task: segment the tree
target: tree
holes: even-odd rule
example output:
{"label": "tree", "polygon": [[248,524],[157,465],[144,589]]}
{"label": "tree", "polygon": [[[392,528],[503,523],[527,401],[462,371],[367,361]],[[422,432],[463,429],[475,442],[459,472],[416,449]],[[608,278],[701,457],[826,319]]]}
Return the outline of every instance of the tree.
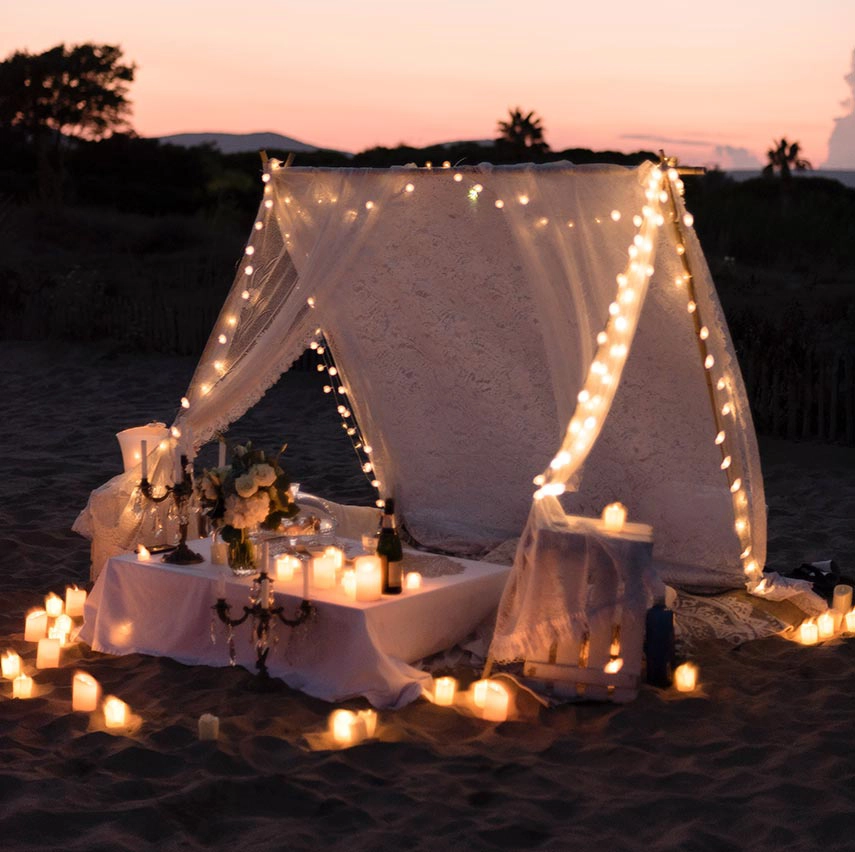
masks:
{"label": "tree", "polygon": [[779,141],[773,141],[773,147],[768,150],[767,155],[769,163],[763,170],[764,176],[773,176],[777,170],[783,180],[788,180],[791,176],[791,170],[802,171],[812,169],[812,165],[808,160],[800,158],[801,151],[799,142],[788,144],[784,137]]}
{"label": "tree", "polygon": [[544,131],[541,119],[532,111],[525,115],[518,107],[509,111],[508,120],[500,120],[497,128],[500,134],[497,140],[498,145],[510,148],[519,159],[524,159],[534,154],[541,154],[549,151],[549,147],[544,138]]}

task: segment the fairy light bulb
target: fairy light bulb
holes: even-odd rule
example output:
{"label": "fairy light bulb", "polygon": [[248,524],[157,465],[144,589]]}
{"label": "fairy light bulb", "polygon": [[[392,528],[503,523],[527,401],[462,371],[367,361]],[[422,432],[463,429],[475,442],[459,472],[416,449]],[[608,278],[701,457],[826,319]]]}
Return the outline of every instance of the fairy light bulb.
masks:
{"label": "fairy light bulb", "polygon": [[715,362],[714,356],[710,354],[705,357],[704,365],[706,369],[711,369]]}
{"label": "fairy light bulb", "polygon": [[568,219],[567,226],[569,229],[573,229],[575,227],[575,223],[573,219],[569,220]]}
{"label": "fairy light bulb", "polygon": [[323,364],[319,364],[315,367],[318,372],[322,372],[325,370],[325,366]]}
{"label": "fairy light bulb", "polygon": [[226,344],[227,342],[227,336],[224,334],[220,334],[218,337],[218,342],[221,344]]}
{"label": "fairy light bulb", "polygon": [[190,402],[188,398],[186,397],[182,397],[180,402],[183,409],[189,409],[190,407]]}
{"label": "fairy light bulb", "polygon": [[337,405],[337,410],[339,414],[343,415],[346,409],[344,405]]}
{"label": "fairy light bulb", "polygon": [[250,245],[245,248],[245,253],[248,257],[253,255],[255,251],[254,247]]}
{"label": "fairy light bulb", "polygon": [[604,330],[598,333],[596,340],[599,345],[604,345],[608,339],[608,335]]}
{"label": "fairy light bulb", "polygon": [[208,384],[204,383],[200,385],[200,391],[203,396],[208,394],[210,392],[211,388],[212,387]]}
{"label": "fairy light bulb", "polygon": [[483,186],[480,184],[475,184],[472,188],[472,189],[475,193],[480,194],[483,190]]}
{"label": "fairy light bulb", "polygon": [[412,183],[408,183],[405,187],[405,191],[408,193],[412,193],[413,192],[415,187]]}
{"label": "fairy light bulb", "polygon": [[325,347],[319,345],[316,351],[318,355],[323,355],[325,351]]}
{"label": "fairy light bulb", "polygon": [[249,300],[250,296],[250,291],[246,289],[242,291],[241,296],[244,301]]}
{"label": "fairy light bulb", "polygon": [[264,226],[262,221],[256,221],[254,225],[255,230],[262,230]]}
{"label": "fairy light bulb", "polygon": [[586,403],[590,398],[590,394],[587,389],[583,389],[578,393],[577,398],[580,403]]}
{"label": "fairy light bulb", "polygon": [[381,481],[377,479],[372,479],[370,484],[375,488],[380,488],[381,486]]}
{"label": "fairy light bulb", "polygon": [[352,427],[348,427],[347,429],[346,427],[346,434],[351,437],[355,435],[356,433],[356,429]]}
{"label": "fairy light bulb", "polygon": [[735,527],[736,532],[740,534],[745,532],[747,527],[746,520],[739,518],[741,519],[736,520],[734,527]]}
{"label": "fairy light bulb", "polygon": [[611,316],[617,316],[620,312],[620,305],[616,302],[612,302],[609,306],[609,312]]}
{"label": "fairy light bulb", "polygon": [[338,388],[338,392],[345,395],[348,393],[348,389],[344,386],[343,385]]}
{"label": "fairy light bulb", "polygon": [[374,202],[370,200],[366,201],[364,206],[366,210],[372,210],[374,207]]}
{"label": "fairy light bulb", "polygon": [[690,213],[686,213],[683,217],[683,221],[686,227],[690,227],[693,225],[694,219],[693,215]]}
{"label": "fairy light bulb", "polygon": [[311,296],[307,298],[307,305],[312,308],[314,308],[316,303],[315,302],[315,298]]}
{"label": "fairy light bulb", "polygon": [[725,440],[726,435],[723,430],[717,433],[715,440],[715,445],[721,445]]}
{"label": "fairy light bulb", "polygon": [[247,265],[244,269],[244,273],[248,276],[253,274],[254,270],[254,269],[251,265]]}
{"label": "fairy light bulb", "polygon": [[518,202],[522,205],[524,206],[528,204],[530,200],[528,196],[524,194],[523,194],[519,196],[518,197]]}
{"label": "fairy light bulb", "polygon": [[330,376],[334,376],[338,374],[337,368],[333,366],[332,365],[329,369],[329,374]]}
{"label": "fairy light bulb", "polygon": [[453,179],[454,181],[460,183],[463,179],[463,175],[460,173],[455,173]]}
{"label": "fairy light bulb", "polygon": [[722,379],[719,379],[716,385],[717,389],[720,391],[724,390],[726,386],[726,382],[724,378],[720,378]]}
{"label": "fairy light bulb", "polygon": [[741,488],[742,482],[740,478],[736,478],[730,487],[731,493],[737,493]]}
{"label": "fairy light bulb", "polygon": [[501,199],[497,199],[494,203],[496,208],[501,209],[504,207],[504,201]]}
{"label": "fairy light bulb", "polygon": [[373,465],[369,462],[365,462],[362,466],[362,470],[366,473],[370,473],[373,469]]}
{"label": "fairy light bulb", "polygon": [[328,394],[332,392],[332,387],[329,385],[324,385],[323,388],[323,393]]}
{"label": "fairy light bulb", "polygon": [[731,466],[732,460],[731,456],[727,454],[722,461],[720,466],[722,470],[726,470]]}
{"label": "fairy light bulb", "polygon": [[271,178],[269,174],[266,173],[262,175],[262,180],[265,184],[269,182]]}
{"label": "fairy light bulb", "polygon": [[637,214],[633,216],[633,224],[637,227],[641,227],[643,220],[641,216]]}
{"label": "fairy light bulb", "polygon": [[213,366],[216,371],[220,373],[224,372],[225,367],[222,361],[217,360],[213,362]]}
{"label": "fairy light bulb", "polygon": [[620,211],[615,209],[611,211],[610,216],[611,220],[615,222],[620,221],[621,217]]}
{"label": "fairy light bulb", "polygon": [[677,254],[681,256],[685,254],[685,249],[684,245],[680,244],[677,244],[676,249]]}
{"label": "fairy light bulb", "polygon": [[270,209],[273,207],[273,203],[272,199],[266,199],[264,203],[265,208]]}
{"label": "fairy light bulb", "polygon": [[177,426],[173,426],[170,431],[173,438],[178,439],[181,437],[181,430]]}
{"label": "fairy light bulb", "polygon": [[622,316],[618,316],[615,320],[615,328],[620,332],[624,332],[628,327],[628,322],[626,318]]}
{"label": "fairy light bulb", "polygon": [[545,480],[545,476],[542,474],[537,474],[533,479],[533,484],[540,486],[544,484]]}
{"label": "fairy light bulb", "polygon": [[687,307],[687,311],[691,314],[695,313],[695,312],[697,308],[697,304],[693,301],[689,300]]}
{"label": "fairy light bulb", "polygon": [[309,345],[310,349],[314,350],[318,349],[319,345],[317,341],[311,341]]}
{"label": "fairy light bulb", "polygon": [[706,326],[702,326],[699,332],[699,336],[701,340],[706,340],[709,336],[709,330]]}
{"label": "fairy light bulb", "polygon": [[730,415],[732,411],[732,407],[730,403],[726,403],[722,406],[721,411],[722,415],[726,416]]}

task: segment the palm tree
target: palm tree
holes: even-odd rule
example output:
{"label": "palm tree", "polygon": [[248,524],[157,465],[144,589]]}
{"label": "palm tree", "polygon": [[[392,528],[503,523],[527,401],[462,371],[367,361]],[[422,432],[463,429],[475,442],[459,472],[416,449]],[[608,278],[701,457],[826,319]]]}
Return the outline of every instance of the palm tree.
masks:
{"label": "palm tree", "polygon": [[778,141],[773,141],[773,147],[766,153],[770,163],[763,169],[764,176],[772,176],[778,170],[783,181],[790,178],[792,169],[799,171],[813,169],[812,165],[808,160],[800,158],[801,151],[799,142],[788,144],[786,138],[782,138]]}
{"label": "palm tree", "polygon": [[546,153],[550,148],[544,139],[544,131],[541,119],[532,111],[524,115],[521,109],[518,107],[509,111],[508,120],[500,120],[497,128],[500,134],[497,140],[497,145],[509,147],[519,159],[524,159],[534,154]]}

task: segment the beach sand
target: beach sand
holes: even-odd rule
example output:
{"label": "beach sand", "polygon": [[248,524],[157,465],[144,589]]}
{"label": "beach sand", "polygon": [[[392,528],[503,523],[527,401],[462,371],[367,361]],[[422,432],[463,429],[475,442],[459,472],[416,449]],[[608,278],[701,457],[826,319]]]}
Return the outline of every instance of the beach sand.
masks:
{"label": "beach sand", "polygon": [[[598,704],[542,709],[534,719],[495,725],[420,701],[396,712],[381,712],[377,740],[346,750],[315,750],[333,706],[286,688],[269,696],[248,691],[254,677],[244,669],[187,667],[165,658],[100,656],[79,645],[66,653],[62,668],[38,672],[38,698],[12,701],[9,681],[0,681],[0,847],[5,850],[338,849],[605,849],[853,849],[855,784],[852,739],[855,698],[855,640],[837,640],[809,649],[775,636],[736,647],[712,640],[694,647],[702,688],[688,697],[644,686],[635,702],[621,706]],[[69,345],[1,343],[3,416],[0,422],[0,649],[16,649],[32,671],[36,647],[23,641],[24,616],[47,592],[89,582],[88,543],[69,530],[90,492],[122,467],[115,432],[154,419],[170,421],[193,370],[194,360]],[[855,575],[855,449],[762,440],[769,515],[769,566],[785,574],[804,561],[834,558],[845,574]],[[371,494],[315,375],[290,374],[229,434],[272,450],[288,440],[286,461],[304,489],[344,502],[366,501]],[[96,717],[70,711],[71,676],[82,667],[132,707],[138,723],[129,735],[108,734]],[[220,716],[221,734],[216,744],[197,741],[196,720],[205,711]]]}

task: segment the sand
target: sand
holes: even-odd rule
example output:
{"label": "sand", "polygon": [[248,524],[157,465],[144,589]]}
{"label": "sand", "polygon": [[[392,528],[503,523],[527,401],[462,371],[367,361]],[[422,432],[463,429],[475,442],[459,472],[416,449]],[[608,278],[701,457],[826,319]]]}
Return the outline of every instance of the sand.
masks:
{"label": "sand", "polygon": [[[348,750],[318,750],[331,706],[287,688],[267,696],[250,691],[254,677],[241,669],[186,667],[165,658],[99,656],[81,645],[67,653],[63,667],[38,673],[39,698],[11,701],[8,681],[0,681],[0,847],[10,850],[381,849],[852,849],[855,778],[851,745],[855,682],[855,640],[839,640],[811,649],[774,637],[736,647],[712,640],[692,649],[701,670],[701,690],[689,697],[645,686],[629,705],[577,705],[534,711],[532,719],[495,725],[420,701],[397,712],[381,712],[377,740]],[[60,345],[0,343],[3,370],[0,451],[0,649],[15,648],[33,668],[35,648],[22,640],[24,614],[49,591],[88,581],[88,543],[69,530],[89,491],[121,468],[115,431],[154,418],[170,420],[194,367],[193,360]],[[845,573],[855,574],[855,449],[763,440],[762,450],[770,515],[770,567],[786,573],[804,560],[835,558]],[[305,488],[347,502],[370,494],[314,375],[288,375],[231,434],[271,448],[288,439],[292,472]],[[136,728],[127,734],[108,733],[99,719],[70,710],[70,682],[74,670],[84,668],[132,706]],[[221,717],[221,737],[215,744],[197,741],[196,719],[207,711]]]}

